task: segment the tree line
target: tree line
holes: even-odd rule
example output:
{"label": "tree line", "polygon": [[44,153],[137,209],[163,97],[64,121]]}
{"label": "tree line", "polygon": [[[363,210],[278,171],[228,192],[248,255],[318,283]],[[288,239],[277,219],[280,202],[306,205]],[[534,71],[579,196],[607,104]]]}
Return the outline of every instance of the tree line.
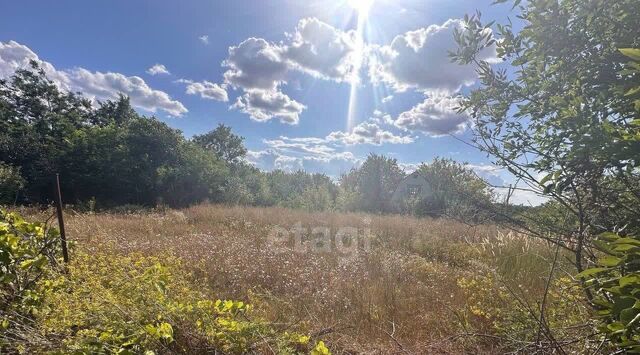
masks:
{"label": "tree line", "polygon": [[[54,174],[61,173],[64,200],[79,207],[104,209],[120,206],[152,206],[163,205],[178,207],[204,202],[299,208],[312,211],[323,210],[362,211],[381,213],[397,212],[390,203],[391,194],[406,174],[395,159],[373,154],[362,164],[334,181],[326,175],[303,172],[261,171],[248,163],[243,138],[233,133],[230,127],[221,124],[215,130],[187,139],[181,132],[154,118],[139,114],[132,108],[128,97],[123,96],[94,105],[80,93],[64,92],[48,79],[37,63],[33,62],[31,68],[19,70],[9,79],[0,81],[0,204],[46,204],[52,201]],[[404,211],[420,214],[441,215],[460,205],[459,196],[473,194],[490,200],[491,192],[472,170],[451,160],[437,159],[431,164],[424,164],[418,169],[436,186],[437,199]],[[464,194],[453,193],[463,189]]]}

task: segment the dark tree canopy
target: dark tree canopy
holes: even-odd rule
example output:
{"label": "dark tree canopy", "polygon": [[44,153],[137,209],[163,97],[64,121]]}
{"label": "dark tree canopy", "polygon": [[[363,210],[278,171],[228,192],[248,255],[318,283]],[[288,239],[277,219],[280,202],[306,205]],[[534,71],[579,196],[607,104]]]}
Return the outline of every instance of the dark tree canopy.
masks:
{"label": "dark tree canopy", "polygon": [[243,138],[232,133],[230,127],[220,123],[217,128],[214,130],[202,135],[197,135],[192,138],[194,142],[205,149],[212,152],[217,157],[229,163],[235,163],[246,155],[247,151],[243,144]]}

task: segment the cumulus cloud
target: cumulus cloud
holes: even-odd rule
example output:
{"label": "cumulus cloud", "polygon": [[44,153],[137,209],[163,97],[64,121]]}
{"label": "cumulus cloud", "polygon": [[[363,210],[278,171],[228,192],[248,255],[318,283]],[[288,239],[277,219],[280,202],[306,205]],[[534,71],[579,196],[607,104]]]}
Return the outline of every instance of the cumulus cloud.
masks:
{"label": "cumulus cloud", "polygon": [[161,74],[170,74],[170,73],[166,67],[162,64],[156,64],[154,65],[146,70],[146,71],[148,74],[153,76]]}
{"label": "cumulus cloud", "polygon": [[226,102],[229,100],[227,91],[224,87],[218,84],[207,81],[197,82],[190,80],[185,79],[181,79],[176,82],[187,84],[186,89],[186,93],[189,95],[198,95],[202,98],[207,99]]}
{"label": "cumulus cloud", "polygon": [[357,37],[355,31],[344,32],[314,18],[300,20],[293,34],[289,36],[290,43],[285,46],[283,51],[286,59],[290,61],[293,67],[317,77],[339,81],[349,81],[355,74],[356,62]]}
{"label": "cumulus cloud", "polygon": [[349,80],[354,74],[354,54],[357,39],[354,31],[344,32],[314,18],[307,18],[300,21],[292,34],[287,35],[286,41],[276,44],[261,38],[249,38],[237,45],[229,48],[228,58],[223,62],[223,66],[228,68],[224,75],[225,82],[237,88],[273,90],[284,83],[289,71],[298,70],[312,75],[316,77],[341,81]]}
{"label": "cumulus cloud", "polygon": [[383,129],[378,124],[371,122],[363,122],[354,127],[350,133],[341,131],[333,132],[328,135],[326,139],[329,141],[337,141],[346,145],[363,144],[367,144],[380,145],[384,143],[397,144],[406,144],[414,142],[414,138],[410,136],[399,136]]}
{"label": "cumulus cloud", "polygon": [[172,99],[166,92],[150,88],[143,79],[137,76],[127,76],[119,73],[107,72],[93,72],[83,68],[78,68],[67,70],[58,70],[50,63],[40,60],[36,54],[28,47],[13,41],[6,43],[0,42],[0,77],[5,78],[10,77],[17,69],[27,68],[31,60],[38,61],[48,77],[63,90],[82,92],[87,98],[94,100],[115,99],[119,93],[129,96],[133,106],[152,112],[163,111],[172,116],[180,116],[188,111],[181,102]]}
{"label": "cumulus cloud", "polygon": [[440,136],[460,132],[465,129],[468,124],[470,117],[465,113],[458,113],[455,108],[460,104],[460,97],[454,97],[434,95],[426,98],[423,102],[400,114],[398,118],[394,123],[397,127],[407,130],[421,132],[428,135],[435,136]]}
{"label": "cumulus cloud", "polygon": [[[433,25],[396,36],[390,45],[371,48],[375,54],[370,63],[370,76],[374,82],[383,82],[390,85],[397,91],[403,91],[411,88],[423,91],[455,93],[463,86],[468,86],[474,83],[477,77],[474,69],[471,65],[463,66],[451,62],[447,52],[455,49],[455,44],[453,36],[454,29],[464,30],[463,22],[458,19],[451,19],[440,25]],[[494,63],[497,59],[494,46],[484,49],[479,58]]]}
{"label": "cumulus cloud", "polygon": [[281,122],[289,124],[297,124],[299,121],[299,116],[306,107],[306,106],[292,99],[281,92],[274,90],[249,90],[243,95],[237,98],[236,103],[230,107],[250,115],[253,120],[264,122],[277,117]]}
{"label": "cumulus cloud", "polygon": [[321,172],[336,177],[350,169],[361,162],[361,159],[355,157],[353,153],[347,151],[339,150],[336,147],[328,145],[325,139],[321,138],[308,137],[292,138],[282,136],[276,139],[262,141],[267,147],[263,150],[247,152],[247,161],[259,168],[266,170],[280,169],[287,171],[294,171],[302,169],[309,172]]}
{"label": "cumulus cloud", "polygon": [[394,125],[394,121],[392,117],[387,113],[385,113],[379,110],[374,110],[373,115],[370,119],[370,121],[381,124],[392,125]]}
{"label": "cumulus cloud", "polygon": [[236,89],[242,89],[244,93],[231,108],[239,109],[258,121],[264,121],[277,117],[284,123],[298,124],[299,116],[306,107],[283,93],[282,88],[287,82],[287,78],[291,72],[303,72],[315,77],[339,82],[352,79],[355,74],[354,55],[356,40],[355,31],[344,32],[314,18],[300,20],[293,33],[287,34],[285,40],[279,43],[273,43],[261,38],[250,37],[237,45],[229,48],[228,56],[221,65],[227,68],[223,75],[225,84]]}
{"label": "cumulus cloud", "polygon": [[357,125],[351,132],[335,131],[324,137],[291,137],[281,136],[275,139],[263,139],[266,149],[258,151],[250,151],[247,155],[247,160],[259,168],[267,170],[278,169],[291,171],[303,168],[307,171],[316,172],[323,172],[336,177],[361,163],[363,159],[346,150],[346,146],[358,144],[368,144],[379,145],[387,143],[396,144],[403,144],[413,142],[414,137],[397,135],[385,130],[371,120]]}
{"label": "cumulus cloud", "polygon": [[405,173],[409,174],[415,171],[419,168],[422,163],[412,163],[402,162],[398,162],[399,167],[405,171]]}
{"label": "cumulus cloud", "polygon": [[223,66],[229,68],[224,74],[225,82],[237,88],[248,90],[252,89],[275,90],[279,84],[284,82],[288,68],[287,64],[282,57],[282,47],[272,44],[261,38],[249,38],[238,45],[229,48],[229,57],[223,62]]}
{"label": "cumulus cloud", "polygon": [[257,167],[264,170],[272,170],[277,169],[289,172],[292,172],[300,170],[304,170],[304,161],[302,158],[285,155],[273,149],[267,149],[260,151],[253,151],[249,150],[247,153],[247,161]]}
{"label": "cumulus cloud", "polygon": [[498,166],[488,164],[465,164],[466,167],[470,168],[480,177],[493,186],[503,186],[506,184],[504,178],[503,180],[502,173],[506,171]]}
{"label": "cumulus cloud", "polygon": [[392,101],[394,97],[393,95],[390,95],[383,97],[381,100],[382,103],[387,103]]}
{"label": "cumulus cloud", "polygon": [[334,161],[340,161],[352,163],[357,162],[359,159],[354,156],[352,152],[342,150],[335,146],[330,144],[326,139],[313,137],[307,137],[291,138],[282,136],[277,139],[267,140],[263,141],[271,150],[283,155],[292,156],[307,162],[321,162],[326,163]]}
{"label": "cumulus cloud", "polygon": [[209,44],[209,36],[207,35],[202,35],[197,38],[204,44],[207,45]]}

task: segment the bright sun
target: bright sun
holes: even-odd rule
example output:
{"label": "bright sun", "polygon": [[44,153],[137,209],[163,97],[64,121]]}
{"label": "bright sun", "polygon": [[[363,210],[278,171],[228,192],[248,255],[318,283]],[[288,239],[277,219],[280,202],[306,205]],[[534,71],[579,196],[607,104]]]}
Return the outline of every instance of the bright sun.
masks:
{"label": "bright sun", "polygon": [[349,5],[350,6],[356,10],[361,13],[367,13],[374,1],[375,0],[347,0],[347,1]]}

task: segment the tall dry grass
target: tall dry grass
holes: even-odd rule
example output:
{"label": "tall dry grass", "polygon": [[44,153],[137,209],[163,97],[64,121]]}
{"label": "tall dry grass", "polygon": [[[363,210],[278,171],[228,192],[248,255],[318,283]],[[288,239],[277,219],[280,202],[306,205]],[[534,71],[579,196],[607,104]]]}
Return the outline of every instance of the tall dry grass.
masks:
{"label": "tall dry grass", "polygon": [[[548,272],[549,247],[542,242],[529,240],[494,226],[469,226],[463,223],[442,219],[419,219],[403,216],[383,216],[354,213],[309,213],[280,208],[259,208],[201,205],[182,210],[127,214],[70,214],[67,219],[69,237],[80,248],[89,252],[129,253],[134,251],[152,255],[169,252],[187,261],[191,270],[219,293],[214,297],[247,300],[255,304],[261,315],[284,328],[291,328],[322,336],[337,353],[427,353],[494,352],[500,344],[489,338],[474,342],[462,341],[458,336],[466,320],[462,319],[470,297],[459,285],[459,280],[494,271],[517,288],[525,285],[531,298],[541,295]],[[292,250],[292,240],[274,243],[269,238],[275,227],[295,228],[330,227],[332,237],[342,227],[354,227],[371,238],[371,248],[353,253],[330,252],[301,252]],[[303,239],[312,240],[313,236],[306,232]]]}

